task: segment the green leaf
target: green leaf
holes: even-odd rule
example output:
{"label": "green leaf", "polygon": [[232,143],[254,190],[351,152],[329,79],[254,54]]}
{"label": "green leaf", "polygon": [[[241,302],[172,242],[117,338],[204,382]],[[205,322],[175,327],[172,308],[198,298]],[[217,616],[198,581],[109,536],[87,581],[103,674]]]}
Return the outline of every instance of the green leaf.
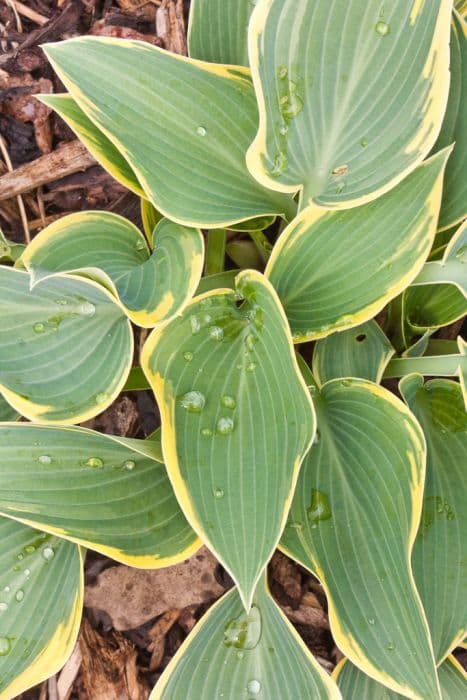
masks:
{"label": "green leaf", "polygon": [[343,653],[369,675],[407,696],[419,700],[434,700],[439,698],[434,659],[427,623],[410,569],[410,554],[420,520],[426,455],[423,432],[405,405],[390,392],[370,382],[357,379],[332,380],[325,384],[320,395],[314,392],[318,426],[318,438],[304,462],[281,545],[286,552],[317,575],[326,590],[331,628],[336,643]]}
{"label": "green leaf", "polygon": [[450,65],[451,81],[448,101],[442,128],[433,150],[438,150],[455,142],[454,149],[447,166],[443,191],[443,198],[438,225],[440,230],[448,229],[452,225],[459,223],[467,216],[467,191],[465,174],[467,167],[467,135],[465,127],[467,116],[467,23],[457,12],[453,12],[451,29],[450,56]]}
{"label": "green leaf", "polygon": [[268,217],[259,217],[255,218],[236,224],[231,225],[229,228],[232,230],[246,232],[262,231],[266,229],[273,224],[275,220],[275,216],[270,216]]}
{"label": "green leaf", "polygon": [[430,151],[439,133],[447,101],[449,84],[449,44],[451,0],[416,1],[396,0],[383,7],[380,0],[333,0],[318,3],[314,0],[259,0],[250,22],[249,39],[250,62],[259,105],[260,123],[257,135],[248,153],[247,163],[251,173],[264,185],[283,192],[302,191],[302,208],[312,201],[334,207],[348,207],[365,203],[385,193],[408,175]]}
{"label": "green leaf", "polygon": [[335,331],[359,325],[374,316],[416,277],[429,253],[433,243],[441,197],[443,171],[449,151],[445,150],[425,162],[396,187],[375,201],[352,209],[334,211],[313,205],[302,211],[283,232],[274,248],[265,273],[277,291],[288,317],[296,342],[324,337]]}
{"label": "green leaf", "polygon": [[213,229],[207,232],[206,263],[206,274],[209,275],[222,273],[224,269],[225,263],[226,229]]}
{"label": "green leaf", "polygon": [[8,240],[4,235],[0,228],[0,262],[15,262],[21,255],[25,247],[23,244],[19,244],[13,241]]}
{"label": "green leaf", "polygon": [[0,393],[0,422],[7,421],[15,421],[18,416],[18,414],[8,403]]}
{"label": "green leaf", "polygon": [[161,220],[163,218],[159,211],[146,199],[141,199],[141,217],[145,234],[148,241],[151,242],[153,237],[153,233],[156,226]]}
{"label": "green leaf", "polygon": [[197,290],[197,295],[203,294],[209,291],[220,289],[235,289],[235,279],[239,272],[239,269],[234,269],[211,275],[202,278]]}
{"label": "green leaf", "polygon": [[463,223],[447,246],[442,260],[426,263],[417,277],[409,288],[404,292],[404,319],[407,326],[405,333],[429,329],[434,330],[443,326],[448,325],[461,318],[467,313],[467,223]]}
{"label": "green leaf", "polygon": [[135,173],[125,158],[123,154],[103,132],[92,122],[74,99],[68,93],[63,94],[43,95],[36,95],[37,99],[54,110],[69,126],[97,161],[101,165],[119,182],[131,191],[141,197],[145,197],[145,193],[141,186]]}
{"label": "green leaf", "polygon": [[82,37],[46,46],[47,56],[74,99],[85,113],[123,154],[135,173],[148,198],[158,210],[178,223],[209,228],[217,228],[256,216],[286,213],[292,217],[296,207],[290,198],[265,189],[250,176],[245,163],[245,153],[254,136],[258,121],[256,101],[248,70],[238,67],[228,67],[200,62],[167,52],[143,42],[98,37]]}
{"label": "green leaf", "polygon": [[94,282],[64,275],[46,280],[30,291],[30,276],[26,272],[0,266],[0,311],[2,322],[0,329],[0,390],[13,408],[31,420],[68,423],[84,421],[100,413],[112,403],[123,387],[132,363],[133,351],[133,336],[126,316],[107,291]]}
{"label": "green leaf", "polygon": [[323,385],[329,380],[344,377],[356,377],[380,383],[384,370],[394,353],[394,349],[376,321],[371,320],[350,330],[333,334],[316,343],[313,354],[313,374],[319,384]]}
{"label": "green leaf", "polygon": [[186,640],[164,672],[150,696],[150,700],[185,700],[189,698],[223,698],[229,700],[244,698],[290,699],[341,700],[341,696],[336,686],[312,656],[294,629],[272,599],[263,576],[258,585],[250,614],[245,614],[237,589],[232,589],[208,611]]}
{"label": "green leaf", "polygon": [[161,413],[163,448],[167,469],[180,505],[192,527],[213,551],[235,580],[246,608],[250,606],[256,584],[276,546],[286,519],[301,462],[314,434],[314,414],[312,404],[296,362],[287,322],[274,290],[262,275],[254,271],[243,271],[236,278],[236,294],[229,290],[216,290],[195,298],[178,317],[150,336],[143,350],[141,363],[154,390]]}
{"label": "green leaf", "polygon": [[113,293],[132,322],[143,327],[152,327],[175,315],[193,295],[200,281],[204,262],[204,242],[200,231],[182,226],[165,219],[159,222],[153,232],[154,252],[150,253],[144,237],[131,222],[112,213],[100,211],[87,211],[62,217],[40,232],[30,244],[21,259],[30,273],[34,284],[58,272],[81,273],[97,281]]}
{"label": "green leaf", "polygon": [[[347,660],[343,660],[336,668],[333,675],[342,693],[345,700],[404,700],[404,696],[386,688],[376,681],[370,678]],[[441,688],[441,695],[443,700],[465,700],[467,689],[467,676],[455,657],[451,656],[437,669]]]}
{"label": "green leaf", "polygon": [[104,435],[82,428],[18,424],[0,425],[0,510],[3,514],[91,548],[128,565],[153,569],[171,565],[187,558],[201,546],[179,508],[164,467],[158,460],[159,454],[157,447],[153,450],[151,441],[133,440]]}
{"label": "green leaf", "polygon": [[79,549],[76,545],[38,531],[8,519],[0,518],[0,698],[7,700],[14,697],[59,671],[71,653],[77,637],[82,612],[83,590],[82,557]]}
{"label": "green leaf", "polygon": [[255,4],[256,0],[236,0],[232,3],[224,0],[192,0],[190,8],[188,36],[188,43],[189,55],[193,58],[216,63],[241,65],[248,66],[247,32],[249,20]]}
{"label": "green leaf", "polygon": [[428,619],[436,658],[439,664],[454,649],[467,633],[467,565],[466,536],[467,514],[467,490],[465,480],[465,467],[467,463],[467,419],[461,389],[458,383],[441,379],[433,380],[424,384],[421,375],[410,375],[401,381],[400,390],[406,402],[422,426],[427,444],[427,466],[422,517],[412,556],[415,579]]}

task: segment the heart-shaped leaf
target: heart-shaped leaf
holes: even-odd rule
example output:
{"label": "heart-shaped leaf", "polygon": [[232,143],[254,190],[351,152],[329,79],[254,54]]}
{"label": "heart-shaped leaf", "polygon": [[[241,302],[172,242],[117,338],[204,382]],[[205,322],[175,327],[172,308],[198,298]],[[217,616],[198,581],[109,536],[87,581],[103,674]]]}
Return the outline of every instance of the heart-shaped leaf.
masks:
{"label": "heart-shaped leaf", "polygon": [[250,62],[259,105],[260,123],[257,135],[248,153],[247,161],[250,171],[264,185],[283,192],[302,190],[302,208],[312,201],[334,207],[356,206],[376,198],[405,178],[428,154],[438,136],[447,102],[449,83],[449,45],[451,0],[435,0],[428,2],[397,0],[383,6],[380,0],[333,0],[318,3],[314,0],[259,0],[250,22],[249,39]]}
{"label": "heart-shaped leaf", "polygon": [[200,62],[167,52],[143,42],[97,37],[81,37],[45,47],[46,54],[75,101],[87,116],[115,145],[132,168],[148,199],[165,215],[179,223],[197,227],[216,228],[260,215],[281,214],[294,215],[295,205],[290,198],[263,188],[248,172],[245,162],[246,151],[253,138],[258,121],[256,100],[248,69]]}
{"label": "heart-shaped leaf", "polygon": [[126,564],[143,568],[158,568],[171,565],[187,558],[198,549],[201,545],[179,508],[163,464],[157,461],[161,451],[148,440],[133,440],[105,435],[79,427],[56,427],[22,424],[0,424],[0,511],[5,515],[82,544]]}
{"label": "heart-shaped leaf", "polygon": [[152,255],[148,249],[145,238],[131,222],[112,213],[89,211],[66,216],[51,224],[35,237],[21,258],[35,283],[59,272],[78,272],[90,277],[104,285],[117,297],[129,318],[136,324],[145,327],[152,327],[176,314],[194,294],[201,278],[204,259],[204,242],[200,231],[182,226],[164,219],[158,223],[151,238],[154,248]]}
{"label": "heart-shaped leaf", "polygon": [[123,311],[115,302],[112,295],[95,282],[63,275],[45,280],[30,291],[30,274],[0,265],[0,310],[2,321],[0,329],[0,390],[11,406],[31,420],[68,423],[84,421],[100,413],[112,403],[123,387],[131,366],[133,354],[133,337],[130,325]]}
{"label": "heart-shaped leaf", "polygon": [[281,543],[286,552],[316,574],[326,590],[331,628],[336,643],[345,655],[370,676],[408,697],[419,700],[438,700],[439,694],[434,657],[425,616],[410,568],[410,554],[419,524],[425,471],[425,443],[422,430],[406,406],[388,391],[370,382],[356,378],[329,381],[315,397],[319,438],[304,461],[289,518]]}
{"label": "heart-shaped leaf", "polygon": [[75,644],[81,618],[84,586],[80,548],[76,545],[38,531],[12,520],[0,518],[0,698],[7,700],[14,697],[60,670],[72,651]]}
{"label": "heart-shaped leaf", "polygon": [[188,305],[180,316],[152,333],[143,350],[142,365],[154,390],[161,413],[163,451],[166,464],[177,498],[189,522],[229,571],[238,585],[245,607],[249,608],[258,579],[276,546],[286,519],[302,459],[309,447],[314,431],[314,414],[312,404],[297,366],[286,319],[273,288],[259,272],[243,271],[236,278],[237,296],[232,290],[216,290],[197,297]]}

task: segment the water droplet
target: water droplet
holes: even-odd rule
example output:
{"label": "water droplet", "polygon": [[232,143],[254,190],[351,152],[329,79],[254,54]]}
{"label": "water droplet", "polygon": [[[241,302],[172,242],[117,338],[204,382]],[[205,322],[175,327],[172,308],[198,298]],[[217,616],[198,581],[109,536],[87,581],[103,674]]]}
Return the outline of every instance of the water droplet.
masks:
{"label": "water droplet", "polygon": [[255,371],[256,367],[257,366],[255,362],[251,362],[247,364],[246,369],[247,372],[251,373]]}
{"label": "water droplet", "polygon": [[31,544],[24,547],[24,550],[26,554],[32,554],[36,551],[36,547],[35,546]]}
{"label": "water droplet", "polygon": [[186,410],[193,413],[197,413],[202,411],[205,405],[205,398],[203,394],[198,391],[194,390],[188,392],[182,397],[180,402],[182,407]]}
{"label": "water droplet", "polygon": [[17,556],[18,561],[19,560],[23,560],[24,559],[24,555],[21,553],[20,552]]}
{"label": "water droplet", "polygon": [[21,602],[24,598],[24,591],[20,589],[16,592],[15,599],[17,602]]}
{"label": "water droplet", "polygon": [[222,340],[224,336],[224,332],[222,328],[218,326],[212,326],[209,331],[209,337],[217,341],[222,341]]}
{"label": "water droplet", "polygon": [[393,642],[389,642],[387,645],[387,649],[390,651],[394,651],[395,649],[395,644]]}
{"label": "water droplet", "polygon": [[4,656],[8,655],[11,649],[11,644],[9,639],[5,637],[0,637],[0,656]]}
{"label": "water droplet", "polygon": [[188,351],[187,351],[183,353],[183,357],[185,361],[190,362],[192,361],[194,356],[192,352]]}
{"label": "water droplet", "polygon": [[26,568],[24,571],[24,574],[26,578],[29,578],[31,573],[30,569]]}
{"label": "water droplet", "polygon": [[352,381],[350,380],[345,379],[343,380],[342,380],[341,384],[343,387],[347,387],[347,388],[352,386]]}
{"label": "water droplet", "polygon": [[206,128],[205,127],[200,125],[196,128],[196,132],[198,135],[203,137],[206,136],[207,132]]}
{"label": "water droplet", "polygon": [[289,120],[293,119],[299,115],[303,108],[303,102],[300,96],[296,92],[291,90],[291,93],[288,97],[287,95],[285,100],[281,100],[281,113],[284,119]]}
{"label": "water droplet", "polygon": [[307,517],[312,524],[316,524],[321,521],[325,521],[332,518],[332,514],[327,495],[318,490],[312,489],[311,500],[310,506],[307,510]]}
{"label": "water droplet", "polygon": [[236,401],[235,400],[232,396],[228,395],[224,395],[221,399],[221,402],[223,406],[229,409],[235,409],[236,405]]}
{"label": "water droplet", "polygon": [[96,308],[94,304],[90,302],[86,301],[78,305],[77,310],[79,314],[84,316],[91,317],[95,314]]}
{"label": "water droplet", "polygon": [[247,685],[247,691],[253,695],[257,695],[260,693],[261,689],[261,685],[259,681],[255,679],[250,681],[249,681]]}
{"label": "water droplet", "polygon": [[456,253],[456,259],[460,261],[462,263],[466,263],[467,261],[467,245],[463,245],[465,246],[460,247],[458,251]]}
{"label": "water droplet", "polygon": [[360,140],[360,146],[363,148],[367,146],[367,141],[363,136]]}
{"label": "water droplet", "polygon": [[219,488],[216,488],[214,491],[214,495],[216,499],[222,499],[224,496],[224,490]]}
{"label": "water droplet", "polygon": [[375,619],[373,618],[368,618],[368,624],[373,625],[375,624]]}
{"label": "water droplet", "polygon": [[45,547],[42,552],[42,556],[46,561],[50,561],[55,555],[55,553],[52,547]]}
{"label": "water droplet", "polygon": [[145,242],[141,239],[138,239],[135,246],[137,251],[144,250],[146,247]]}
{"label": "water droplet", "polygon": [[251,650],[255,648],[260,641],[262,628],[261,614],[259,608],[253,605],[249,613],[243,613],[238,617],[231,620],[227,623],[224,629],[224,638],[223,642],[225,646],[243,650]]}
{"label": "water droplet", "polygon": [[213,435],[213,431],[211,429],[206,427],[201,430],[201,435],[205,437],[210,437]]}
{"label": "water droplet", "polygon": [[4,611],[8,610],[8,604],[4,602],[0,602],[0,612],[6,612]]}
{"label": "water droplet", "polygon": [[56,303],[61,306],[63,306],[67,305],[68,301],[66,299],[62,298],[59,298],[55,300],[55,304]]}
{"label": "water droplet", "polygon": [[191,330],[192,334],[196,334],[200,332],[201,328],[201,325],[199,319],[195,316],[191,316],[190,318],[190,322]]}
{"label": "water droplet", "polygon": [[91,457],[85,462],[85,466],[97,469],[103,468],[104,464],[103,460],[97,457]]}
{"label": "water droplet", "polygon": [[234,429],[234,421],[229,417],[221,417],[217,422],[217,432],[222,435],[226,435],[232,433]]}
{"label": "water droplet", "polygon": [[376,32],[381,36],[387,36],[390,32],[390,26],[385,22],[380,20],[376,23],[375,28]]}
{"label": "water droplet", "polygon": [[452,521],[455,517],[454,513],[451,510],[447,515],[447,520],[448,520]]}
{"label": "water droplet", "polygon": [[100,405],[106,403],[110,400],[110,396],[105,392],[101,392],[96,395],[95,400],[96,404]]}
{"label": "water droplet", "polygon": [[210,308],[212,305],[212,299],[210,298],[205,298],[200,301],[200,307],[203,308]]}
{"label": "water droplet", "polygon": [[288,126],[285,124],[284,124],[280,127],[279,131],[282,136],[285,136],[288,132]]}
{"label": "water droplet", "polygon": [[3,592],[8,592],[6,593],[10,592],[10,586],[6,585],[8,586],[5,586],[3,590],[5,591]]}
{"label": "water droplet", "polygon": [[39,322],[34,324],[33,329],[34,332],[39,334],[45,332],[46,328],[45,324],[41,322]]}
{"label": "water droplet", "polygon": [[134,470],[136,466],[136,462],[132,460],[128,460],[123,463],[122,468],[125,470],[130,471]]}
{"label": "water droplet", "polygon": [[42,455],[38,457],[38,462],[43,465],[50,465],[52,462],[52,458],[48,455]]}
{"label": "water droplet", "polygon": [[288,75],[288,70],[287,66],[283,65],[280,65],[278,69],[278,77],[280,80],[284,80]]}
{"label": "water droplet", "polygon": [[14,572],[18,572],[21,571],[21,567],[20,565],[16,565],[12,567],[12,569]]}
{"label": "water droplet", "polygon": [[315,444],[319,443],[320,439],[321,439],[321,435],[319,429],[317,429],[313,440],[313,444]]}

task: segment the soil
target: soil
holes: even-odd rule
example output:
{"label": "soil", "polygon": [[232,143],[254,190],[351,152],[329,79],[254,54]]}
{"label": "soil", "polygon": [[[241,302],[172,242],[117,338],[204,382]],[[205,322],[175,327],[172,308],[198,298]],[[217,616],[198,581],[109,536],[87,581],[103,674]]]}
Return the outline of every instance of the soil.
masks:
{"label": "soil", "polygon": [[[64,122],[34,98],[34,94],[65,91],[42,53],[41,44],[86,34],[140,39],[178,53],[186,53],[186,23],[190,0],[22,0],[0,0],[0,226],[8,238],[25,243],[46,225],[65,214],[88,209],[103,209],[121,214],[140,226],[139,200],[111,178],[84,149]],[[85,609],[78,644],[62,672],[18,697],[25,699],[56,700],[144,700],[187,634],[212,603],[233,584],[226,573],[206,550],[202,550],[175,571],[140,572],[124,566],[90,551],[86,561],[86,590]],[[324,668],[330,672],[341,657],[329,631],[325,596],[318,581],[281,553],[276,553],[268,569],[272,594]],[[86,424],[102,432],[145,438],[160,422],[150,392],[125,393],[108,411]]]}

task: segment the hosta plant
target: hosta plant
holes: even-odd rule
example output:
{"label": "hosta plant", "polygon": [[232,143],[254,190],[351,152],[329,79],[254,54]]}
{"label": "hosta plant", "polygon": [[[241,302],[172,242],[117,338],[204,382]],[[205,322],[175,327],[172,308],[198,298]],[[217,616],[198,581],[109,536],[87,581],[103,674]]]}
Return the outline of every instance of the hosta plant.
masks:
{"label": "hosta plant", "polygon": [[[66,121],[99,162],[141,200],[144,232],[114,213],[92,211],[67,216],[42,230],[26,248],[0,240],[0,420],[0,699],[9,698],[58,670],[72,650],[81,617],[84,554],[87,547],[135,567],[159,568],[182,561],[206,543],[232,577],[235,586],[205,614],[165,670],[153,691],[152,699],[372,699],[460,700],[466,696],[466,677],[452,653],[466,636],[466,509],[467,419],[465,411],[466,343],[433,336],[439,329],[460,320],[466,312],[465,138],[466,54],[465,3],[446,0],[257,0],[191,0],[188,59],[137,41],[84,37],[44,47],[67,93],[40,97]],[[331,678],[320,667],[271,597],[267,583],[267,564],[277,546],[318,577],[326,593],[332,634],[344,658]],[[105,411],[122,391],[152,388],[161,418],[161,430],[146,440],[105,435],[74,425]],[[134,327],[152,329],[138,358],[134,359]]]}

